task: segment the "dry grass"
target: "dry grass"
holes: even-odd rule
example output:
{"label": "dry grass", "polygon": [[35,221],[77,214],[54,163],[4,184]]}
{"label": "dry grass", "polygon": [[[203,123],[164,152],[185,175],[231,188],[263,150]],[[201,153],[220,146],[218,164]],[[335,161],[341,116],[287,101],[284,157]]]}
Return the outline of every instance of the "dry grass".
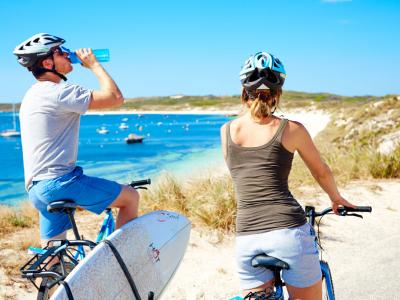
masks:
{"label": "dry grass", "polygon": [[40,246],[40,241],[38,227],[38,216],[37,212],[30,203],[24,202],[20,207],[14,208],[3,206],[0,207],[0,265],[6,275],[17,275],[19,269],[28,258],[27,251],[28,246]]}
{"label": "dry grass", "polygon": [[[377,102],[355,103],[340,103],[330,107],[328,111],[331,113],[332,119],[326,128],[316,137],[315,142],[323,158],[331,168],[338,183],[342,185],[347,183],[352,180],[375,178],[398,178],[400,171],[400,150],[398,149],[388,155],[380,155],[377,151],[381,136],[400,130],[400,98],[391,96]],[[295,189],[304,185],[315,185],[315,181],[301,160],[298,156],[294,159],[293,168],[290,178],[290,186]]]}
{"label": "dry grass", "polygon": [[177,211],[188,216],[192,221],[196,225],[202,226],[206,225],[214,229],[220,229],[226,231],[232,231],[234,228],[236,214],[235,211],[236,204],[231,180],[227,176],[215,178],[200,178],[192,182],[180,183],[170,174],[165,174],[161,180],[151,186],[147,192],[142,193],[141,207],[144,212],[160,209],[165,209]]}
{"label": "dry grass", "polygon": [[19,230],[23,228],[29,228],[27,227],[37,226],[38,222],[38,214],[35,208],[28,202],[24,202],[17,208],[13,208],[6,206],[0,206],[0,238],[11,233]]}
{"label": "dry grass", "polygon": [[400,178],[400,146],[398,146],[391,154],[383,155],[378,153],[374,155],[369,165],[369,170],[371,174],[374,178]]}

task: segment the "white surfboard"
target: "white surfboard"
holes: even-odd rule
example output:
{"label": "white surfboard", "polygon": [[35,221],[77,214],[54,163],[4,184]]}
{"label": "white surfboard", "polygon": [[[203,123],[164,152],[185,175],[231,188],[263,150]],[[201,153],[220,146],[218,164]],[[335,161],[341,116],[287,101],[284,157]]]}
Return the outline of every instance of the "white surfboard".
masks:
{"label": "white surfboard", "polygon": [[[140,295],[141,299],[147,299],[149,292],[153,292],[156,299],[160,297],[163,291],[173,276],[183,257],[187,247],[190,235],[191,223],[187,218],[177,213],[166,211],[156,211],[142,216],[126,224],[112,234],[108,238],[117,249],[129,271]],[[108,245],[101,243],[82,260],[78,265],[68,276],[65,280],[71,288],[74,299],[93,299],[97,300],[118,299],[135,299],[134,295],[128,281],[111,249]],[[51,298],[53,300],[67,300],[68,297],[64,287],[60,285]]]}

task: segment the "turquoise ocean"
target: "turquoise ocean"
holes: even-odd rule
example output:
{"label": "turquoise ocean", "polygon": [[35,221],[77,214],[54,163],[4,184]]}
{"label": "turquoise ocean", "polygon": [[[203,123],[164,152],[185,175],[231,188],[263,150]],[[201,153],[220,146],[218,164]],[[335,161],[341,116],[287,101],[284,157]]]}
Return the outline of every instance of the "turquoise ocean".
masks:
{"label": "turquoise ocean", "polygon": [[[196,176],[196,173],[205,168],[223,164],[223,160],[220,147],[219,131],[222,124],[230,119],[223,115],[173,114],[94,114],[81,116],[81,123],[77,166],[82,166],[86,175],[97,176],[124,183],[128,183],[133,180],[148,178],[155,180],[167,172],[185,178]],[[0,205],[15,205],[28,198],[24,186],[24,180],[21,139],[17,137],[6,138],[0,136]],[[13,126],[13,113],[0,112],[0,132]],[[143,143],[133,144],[126,144],[124,139],[130,133],[145,136]],[[109,130],[107,134],[98,134],[98,129],[103,127]],[[124,129],[120,128],[123,122],[130,128]],[[17,128],[19,131],[19,125],[17,121]]]}

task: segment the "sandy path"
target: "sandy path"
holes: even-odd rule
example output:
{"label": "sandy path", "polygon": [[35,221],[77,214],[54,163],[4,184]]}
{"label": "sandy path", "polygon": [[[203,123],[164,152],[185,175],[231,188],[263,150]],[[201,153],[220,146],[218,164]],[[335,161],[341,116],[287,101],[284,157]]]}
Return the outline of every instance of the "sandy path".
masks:
{"label": "sandy path", "polygon": [[[332,271],[337,299],[397,299],[400,288],[397,271],[400,267],[400,202],[398,198],[400,191],[400,180],[395,181],[355,182],[342,189],[343,194],[357,204],[373,206],[373,214],[364,214],[364,219],[349,217],[326,216],[323,220],[324,225],[320,227],[324,237],[322,241],[325,250],[323,256],[329,261]],[[222,243],[215,244],[216,237],[194,229],[186,255],[178,271],[164,295],[163,299],[227,299],[238,294],[238,281],[235,271],[234,248],[234,236],[226,236]],[[314,194],[313,198],[320,208],[327,206],[329,202],[327,196],[309,190],[308,197]],[[302,202],[311,200],[309,199],[298,199]]]}
{"label": "sandy path", "polygon": [[326,233],[329,237],[325,243],[327,257],[331,264],[338,299],[398,299],[400,290],[399,278],[397,271],[400,267],[400,203],[398,195],[400,194],[400,180],[387,182],[354,183],[345,188],[345,195],[360,205],[367,204],[373,206],[373,213],[365,215],[363,220],[356,218],[340,218],[330,217],[326,220],[327,226]]}

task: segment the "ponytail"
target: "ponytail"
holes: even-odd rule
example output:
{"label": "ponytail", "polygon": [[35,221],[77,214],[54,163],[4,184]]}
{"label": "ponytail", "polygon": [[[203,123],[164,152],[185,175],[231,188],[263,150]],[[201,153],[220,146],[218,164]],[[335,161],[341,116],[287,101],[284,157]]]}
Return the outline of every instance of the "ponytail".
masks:
{"label": "ponytail", "polygon": [[252,118],[257,122],[261,121],[264,118],[272,116],[279,104],[281,95],[282,95],[282,91],[279,87],[279,89],[273,89],[267,90],[257,91],[253,93],[249,93],[243,88],[242,93],[241,99],[243,104],[246,104],[250,111]]}

